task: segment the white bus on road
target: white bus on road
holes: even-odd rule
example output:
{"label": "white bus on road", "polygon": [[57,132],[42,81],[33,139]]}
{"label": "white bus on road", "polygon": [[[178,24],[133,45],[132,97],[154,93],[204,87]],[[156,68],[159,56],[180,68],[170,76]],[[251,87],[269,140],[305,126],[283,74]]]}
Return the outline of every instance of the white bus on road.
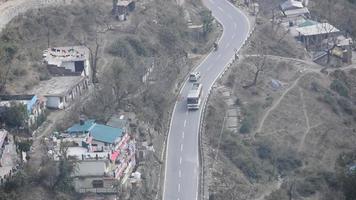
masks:
{"label": "white bus on road", "polygon": [[188,110],[194,110],[199,109],[201,102],[202,88],[202,84],[198,83],[193,83],[192,87],[189,92],[187,98],[187,106]]}

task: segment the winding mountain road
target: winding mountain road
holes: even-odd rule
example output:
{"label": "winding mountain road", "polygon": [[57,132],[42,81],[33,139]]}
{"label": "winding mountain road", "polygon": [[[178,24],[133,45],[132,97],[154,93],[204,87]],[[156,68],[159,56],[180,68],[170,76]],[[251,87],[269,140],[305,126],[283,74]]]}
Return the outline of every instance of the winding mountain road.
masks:
{"label": "winding mountain road", "polygon": [[211,10],[213,15],[223,26],[223,34],[219,41],[219,49],[210,53],[206,58],[194,71],[199,71],[202,77],[200,81],[203,85],[203,93],[202,98],[203,106],[197,111],[188,111],[186,107],[186,99],[188,92],[191,87],[191,83],[185,82],[181,90],[173,111],[167,143],[165,176],[163,192],[163,200],[193,200],[198,199],[199,185],[199,148],[198,141],[200,124],[204,106],[206,102],[209,92],[214,83],[223,72],[234,56],[236,51],[240,49],[247,38],[250,30],[250,25],[247,17],[236,7],[226,0],[202,0],[206,7]]}

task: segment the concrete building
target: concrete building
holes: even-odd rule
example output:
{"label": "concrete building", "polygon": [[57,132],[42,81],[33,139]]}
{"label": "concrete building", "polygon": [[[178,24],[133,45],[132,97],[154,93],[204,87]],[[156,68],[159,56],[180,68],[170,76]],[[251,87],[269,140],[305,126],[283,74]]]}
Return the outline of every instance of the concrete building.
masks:
{"label": "concrete building", "polygon": [[286,23],[289,25],[287,26],[292,26],[297,25],[302,22],[306,19],[310,17],[310,13],[308,9],[305,5],[308,5],[300,1],[292,0],[288,0],[278,6],[280,10],[279,21],[280,19],[282,23]]}
{"label": "concrete building", "polygon": [[28,117],[26,120],[26,124],[30,127],[34,126],[36,127],[40,124],[39,119],[42,115],[43,118],[45,114],[46,104],[46,99],[43,97],[39,97],[36,95],[31,94],[33,95],[0,95],[0,107],[2,111],[6,111],[5,110],[13,105],[23,104],[26,108]]}
{"label": "concrete building", "polygon": [[90,59],[89,61],[90,56],[89,49],[83,46],[75,46],[71,47],[53,47],[48,49],[44,51],[43,56],[45,63],[47,63],[47,67],[52,76],[75,76],[79,75],[89,77],[90,75]]}
{"label": "concrete building", "polygon": [[[76,191],[82,193],[88,192],[101,193],[117,193],[116,187],[118,183],[125,184],[129,178],[136,164],[136,149],[135,142],[128,133],[124,133],[122,128],[115,128],[105,125],[95,123],[95,120],[81,120],[79,124],[75,124],[66,131],[68,134],[66,141],[75,141],[78,145],[75,147],[69,147],[67,156],[78,161],[78,169],[73,174]],[[124,125],[121,120],[119,126]]]}
{"label": "concrete building", "polygon": [[92,192],[93,193],[107,193],[112,194],[117,193],[118,189],[116,184],[117,180],[114,177],[114,172],[110,168],[110,164],[109,160],[81,160],[83,161],[78,161],[76,165],[76,169],[72,175],[74,179],[74,187],[77,192],[82,193]]}
{"label": "concrete building", "polygon": [[115,8],[114,12],[118,20],[122,21],[126,20],[129,13],[130,12],[132,12],[135,8],[135,1],[133,0],[118,0],[116,7],[116,10]]}
{"label": "concrete building", "polygon": [[120,142],[124,135],[123,129],[95,123],[95,120],[89,120],[83,121],[81,120],[79,124],[75,124],[71,127],[66,130],[71,135],[81,136],[85,135],[85,142],[90,152],[98,152],[109,151],[113,149],[115,145]]}
{"label": "concrete building", "polygon": [[50,79],[45,81],[41,81],[39,85],[34,88],[31,92],[38,95],[46,97],[46,104],[48,108],[57,109],[63,109],[70,104],[69,103],[77,98],[85,92],[87,92],[88,88],[89,82],[88,78],[81,76],[64,76],[60,77],[53,77]]}
{"label": "concrete building", "polygon": [[298,35],[297,37],[305,46],[308,50],[319,49],[321,49],[322,41],[326,39],[332,39],[341,34],[340,30],[328,23],[314,23],[316,24],[304,25],[306,26],[301,26],[295,29]]}

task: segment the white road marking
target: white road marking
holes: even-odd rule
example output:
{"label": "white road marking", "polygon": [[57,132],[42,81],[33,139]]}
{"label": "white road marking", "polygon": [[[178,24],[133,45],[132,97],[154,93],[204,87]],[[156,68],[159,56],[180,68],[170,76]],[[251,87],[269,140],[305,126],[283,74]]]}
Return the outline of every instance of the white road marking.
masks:
{"label": "white road marking", "polygon": [[223,9],[219,6],[218,5],[218,9],[223,12]]}
{"label": "white road marking", "polygon": [[181,170],[179,170],[179,178],[181,178]]}
{"label": "white road marking", "polygon": [[181,144],[181,149],[180,147],[182,153],[183,149],[183,144]]}
{"label": "white road marking", "polygon": [[185,132],[183,130],[182,135],[183,140],[185,136]]}
{"label": "white road marking", "polygon": [[178,184],[178,192],[180,192],[181,186],[182,185]]}
{"label": "white road marking", "polygon": [[188,115],[188,109],[186,112],[186,115]]}
{"label": "white road marking", "polygon": [[185,120],[184,123],[184,127],[186,127],[187,120]]}
{"label": "white road marking", "polygon": [[182,164],[182,157],[180,157],[180,159],[179,163]]}

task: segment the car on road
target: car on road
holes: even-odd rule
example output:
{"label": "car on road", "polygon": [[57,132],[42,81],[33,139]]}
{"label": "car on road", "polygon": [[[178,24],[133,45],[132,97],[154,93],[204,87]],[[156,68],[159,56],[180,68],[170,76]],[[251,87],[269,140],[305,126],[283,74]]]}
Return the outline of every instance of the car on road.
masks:
{"label": "car on road", "polygon": [[189,81],[192,82],[197,82],[200,78],[201,76],[199,72],[193,72],[191,73],[190,73],[189,77]]}

